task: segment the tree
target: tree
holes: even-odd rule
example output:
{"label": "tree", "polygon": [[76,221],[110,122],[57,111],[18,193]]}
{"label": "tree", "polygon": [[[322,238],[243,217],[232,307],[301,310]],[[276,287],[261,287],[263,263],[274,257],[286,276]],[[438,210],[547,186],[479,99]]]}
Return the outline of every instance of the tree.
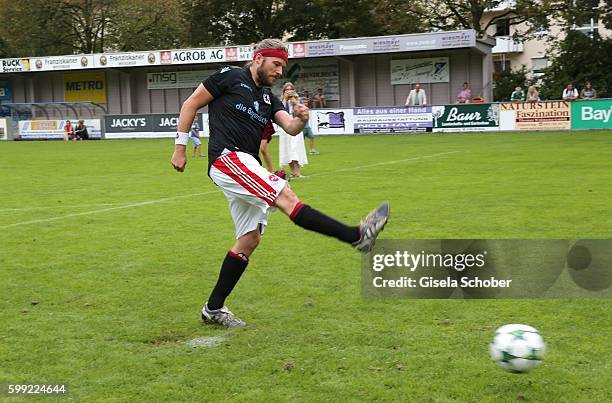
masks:
{"label": "tree", "polygon": [[11,53],[11,52],[8,45],[4,39],[0,37],[0,58],[7,58],[13,56]]}
{"label": "tree", "polygon": [[379,0],[374,2],[374,17],[380,26],[380,35],[387,35],[408,34],[412,33],[425,32],[430,29],[416,13],[412,13],[411,10],[420,8],[422,3],[416,2],[411,2],[392,0]]}
{"label": "tree", "polygon": [[609,71],[612,64],[612,38],[603,39],[599,34],[595,33],[590,37],[579,31],[570,30],[562,41],[555,45],[550,52],[549,58],[552,62],[545,72],[541,94],[548,99],[560,99],[562,91],[568,83],[573,83],[577,87],[582,87],[587,81],[591,81],[598,92],[599,97],[612,97],[612,76]]}
{"label": "tree", "polygon": [[50,6],[53,1],[41,0],[34,0],[19,2],[8,0],[0,0],[0,36],[6,44],[7,53],[14,57],[29,56],[42,56],[52,54],[72,54],[73,46],[65,40],[65,33],[61,27],[70,23],[69,17],[60,12],[57,8]]}
{"label": "tree", "polygon": [[242,44],[255,43],[266,37],[276,37],[291,40],[307,40],[344,38],[420,32],[424,29],[417,16],[406,14],[407,6],[395,0],[310,0],[296,1],[274,0],[240,0],[228,2],[221,2],[214,0],[181,0],[184,10],[188,28],[187,43],[191,46]]}
{"label": "tree", "polygon": [[300,2],[287,2],[285,9],[287,13],[287,32],[292,35],[292,39],[297,40],[329,39],[413,33],[425,31],[425,27],[417,16],[406,13],[409,8],[406,2],[393,0],[307,0]]}
{"label": "tree", "polygon": [[498,102],[509,101],[512,93],[517,86],[522,87],[525,92],[527,88],[531,83],[527,76],[528,71],[524,65],[521,69],[513,70],[508,69],[494,75],[494,80],[495,86],[493,92],[494,101]]}
{"label": "tree", "polygon": [[177,48],[185,44],[186,33],[185,22],[182,13],[182,4],[176,0],[131,0],[122,2],[118,8],[108,32],[111,47],[118,51],[165,49]]}
{"label": "tree", "polygon": [[[517,36],[526,37],[534,32],[548,27],[548,15],[552,6],[550,0],[516,0],[512,2],[512,7],[507,6],[510,2],[506,0],[421,0],[412,3],[408,12],[423,19],[431,29],[441,30],[474,29],[481,37],[485,35],[488,28],[494,25],[501,20],[506,20],[509,25],[516,26],[527,23],[525,28],[517,32]],[[485,12],[491,10],[500,10],[496,16],[486,23],[484,18]]]}
{"label": "tree", "polygon": [[282,37],[286,27],[286,19],[283,13],[285,2],[278,0],[245,0],[229,1],[207,0],[183,0],[182,5],[184,10],[187,29],[186,41],[189,46],[203,46],[237,44],[248,44],[257,42],[266,37]]}
{"label": "tree", "polygon": [[596,30],[576,30],[575,27],[588,27],[591,23],[600,20],[607,24],[612,23],[610,13],[612,0],[557,0],[557,5],[551,17],[562,29],[561,35],[548,37],[550,48],[547,53],[547,57],[551,63],[545,72],[541,94],[550,99],[560,99],[562,90],[569,82],[578,87],[583,87],[587,80],[592,82],[600,97],[612,96],[612,76],[609,72],[612,64],[612,38],[602,38]]}
{"label": "tree", "polygon": [[608,29],[612,29],[612,0],[605,0],[602,5],[600,9],[600,14],[605,27]]}
{"label": "tree", "polygon": [[182,42],[184,29],[180,13],[180,4],[178,0],[31,0],[20,2],[9,0],[0,0],[0,20],[4,21],[0,26],[0,33],[10,52],[15,56],[37,56],[103,52],[110,51],[164,48],[174,47]]}

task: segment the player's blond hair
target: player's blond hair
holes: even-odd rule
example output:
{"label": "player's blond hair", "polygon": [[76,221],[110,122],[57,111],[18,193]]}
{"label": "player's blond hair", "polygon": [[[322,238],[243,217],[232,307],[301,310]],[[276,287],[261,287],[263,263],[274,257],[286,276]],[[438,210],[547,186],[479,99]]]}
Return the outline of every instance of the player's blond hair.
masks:
{"label": "player's blond hair", "polygon": [[254,49],[255,51],[259,50],[268,49],[278,49],[287,51],[287,47],[286,46],[281,40],[273,38],[267,38],[255,45]]}
{"label": "player's blond hair", "polygon": [[[254,46],[253,49],[254,52],[259,50],[268,49],[278,49],[287,51],[287,47],[284,42],[278,39],[272,38],[266,38],[261,41]],[[249,68],[253,62],[252,60],[245,64],[245,68]]]}

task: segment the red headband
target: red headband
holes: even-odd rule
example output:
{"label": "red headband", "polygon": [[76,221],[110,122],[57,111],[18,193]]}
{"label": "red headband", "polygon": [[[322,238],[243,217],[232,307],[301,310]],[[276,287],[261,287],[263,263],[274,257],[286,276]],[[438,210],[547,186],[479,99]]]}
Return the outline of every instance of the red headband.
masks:
{"label": "red headband", "polygon": [[288,63],[288,53],[286,50],[282,49],[261,49],[263,50],[258,50],[254,52],[253,56],[253,60],[260,54],[265,57],[276,57],[281,59],[286,63]]}

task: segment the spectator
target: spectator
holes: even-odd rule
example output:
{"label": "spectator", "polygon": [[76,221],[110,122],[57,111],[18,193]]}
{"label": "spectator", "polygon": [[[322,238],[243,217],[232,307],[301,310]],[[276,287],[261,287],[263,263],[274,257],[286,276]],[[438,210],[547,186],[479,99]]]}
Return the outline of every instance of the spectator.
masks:
{"label": "spectator", "polygon": [[577,89],[575,89],[572,83],[569,83],[565,89],[563,91],[562,95],[562,99],[566,101],[572,101],[578,98],[578,93]]}
{"label": "spectator", "polygon": [[312,102],[311,98],[309,95],[309,94],[308,90],[304,90],[303,93],[303,95],[300,100],[300,103],[308,107],[309,108],[311,108]]}
{"label": "spectator", "polygon": [[525,101],[526,97],[525,93],[522,89],[521,87],[516,87],[514,91],[512,92],[510,100],[513,102],[521,102]]}
{"label": "spectator", "polygon": [[597,98],[597,94],[596,90],[592,87],[592,84],[589,80],[586,84],[586,86],[582,89],[580,93],[580,97],[581,99],[590,100]]}
{"label": "spectator", "polygon": [[292,91],[296,91],[294,86],[291,82],[287,82],[283,85],[282,89],[282,93],[280,99],[286,111],[289,109],[287,97],[288,92]]}
{"label": "spectator", "polygon": [[312,101],[312,107],[315,108],[325,108],[327,107],[326,103],[326,99],[322,92],[322,88],[318,88],[316,94],[313,96]]}
{"label": "spectator", "polygon": [[72,140],[76,140],[75,136],[74,135],[74,129],[72,125],[70,120],[66,120],[66,122],[64,126],[64,140],[67,141]]}
{"label": "spectator", "polygon": [[[265,164],[267,168],[270,172],[273,172],[273,169],[270,155],[267,146],[272,140],[273,134],[276,132],[272,123],[272,120],[269,120],[263,130],[262,134],[262,138],[260,144],[260,153],[262,156]],[[284,180],[286,179],[286,175],[284,170],[278,170],[273,173],[278,176]]]}
{"label": "spectator", "polygon": [[427,105],[427,97],[425,91],[421,89],[420,84],[416,84],[414,89],[411,90],[406,100],[405,106],[412,106]]}
{"label": "spectator", "polygon": [[[302,132],[297,135],[293,136],[282,130],[279,133],[279,164],[281,168],[288,165],[291,170],[291,178],[301,178],[305,177],[301,173],[301,167],[309,163],[305,150],[304,137]],[[292,116],[294,108],[298,103],[299,98],[297,92],[290,90],[284,93],[286,98],[288,113]]]}
{"label": "spectator", "polygon": [[197,151],[198,157],[205,157],[202,155],[201,146],[202,144],[200,134],[200,128],[198,123],[197,116],[194,119],[194,120],[190,129],[190,138],[194,144],[193,155],[194,159]]}
{"label": "spectator", "polygon": [[[303,131],[304,138],[308,138],[309,140],[309,155],[318,155],[321,153],[316,150],[315,145],[315,136],[310,125],[310,121],[308,121],[305,125]],[[298,102],[302,103],[302,101]],[[303,100],[304,98],[301,99]]]}
{"label": "spectator", "polygon": [[457,103],[470,103],[472,98],[472,95],[470,87],[468,82],[464,82],[462,90],[458,93],[456,100],[457,100]]}
{"label": "spectator", "polygon": [[527,91],[526,100],[528,102],[538,102],[541,100],[539,95],[539,91],[537,89],[534,85],[530,86],[529,86]]}
{"label": "spectator", "polygon": [[84,123],[84,119],[83,121],[82,119],[78,121],[78,124],[74,130],[75,140],[88,140],[89,138],[88,131],[86,126]]}

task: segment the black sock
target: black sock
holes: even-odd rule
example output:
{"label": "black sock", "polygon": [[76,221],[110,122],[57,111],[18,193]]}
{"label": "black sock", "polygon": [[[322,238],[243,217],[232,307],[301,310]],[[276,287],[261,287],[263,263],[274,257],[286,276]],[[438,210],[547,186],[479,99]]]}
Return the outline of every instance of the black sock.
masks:
{"label": "black sock", "polygon": [[314,209],[309,206],[299,202],[290,215],[290,218],[294,223],[303,228],[336,238],[347,243],[355,243],[360,237],[360,231],[359,226],[355,227],[348,226]]}
{"label": "black sock", "polygon": [[218,280],[208,300],[207,305],[210,310],[214,310],[222,308],[224,306],[225,300],[230,294],[248,265],[248,258],[242,254],[237,254],[231,251],[229,251],[224,260],[222,265]]}

